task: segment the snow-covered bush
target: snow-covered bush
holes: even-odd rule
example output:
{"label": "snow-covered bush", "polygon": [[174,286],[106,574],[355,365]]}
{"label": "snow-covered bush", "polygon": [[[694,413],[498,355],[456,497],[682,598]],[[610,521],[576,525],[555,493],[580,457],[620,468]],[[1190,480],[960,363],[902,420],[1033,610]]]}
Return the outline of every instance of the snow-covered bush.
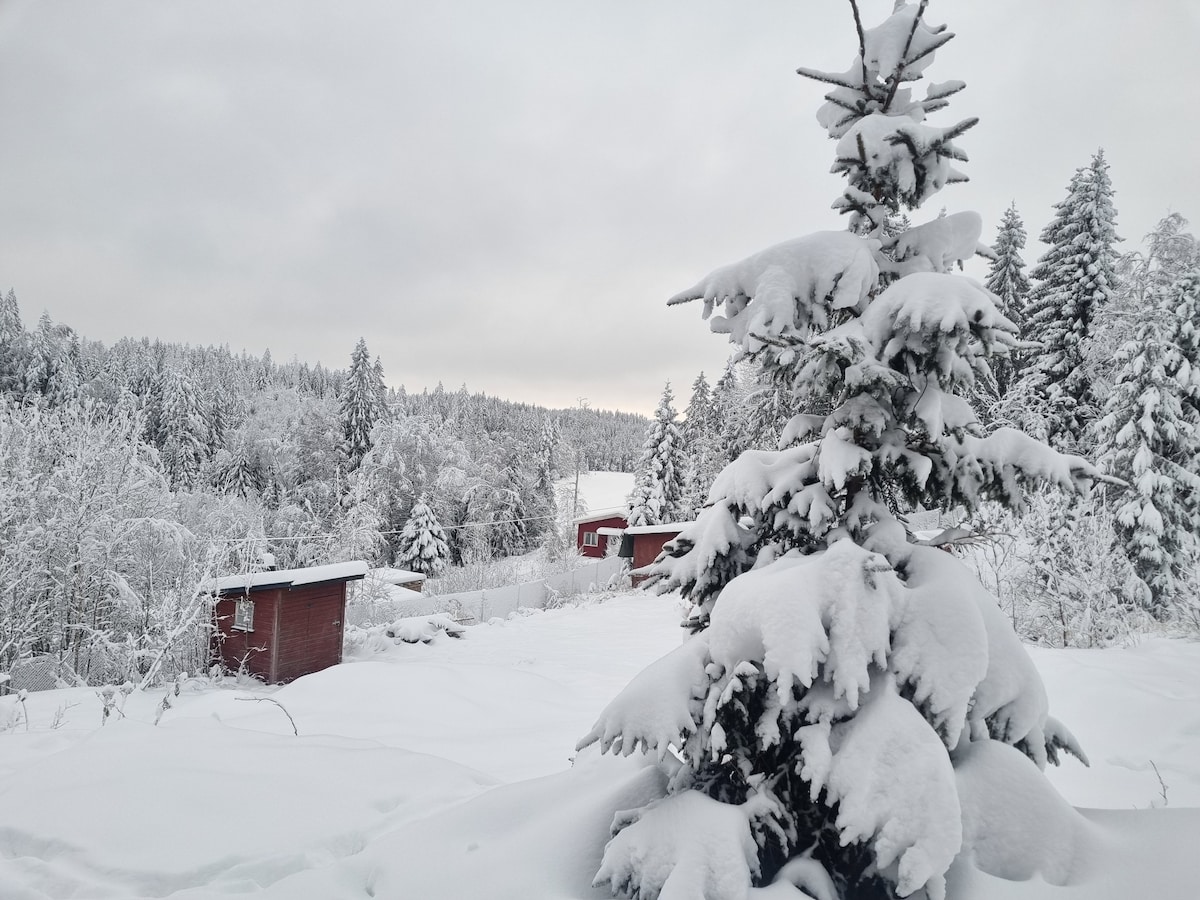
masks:
{"label": "snow-covered bush", "polygon": [[1069,498],[1052,492],[1032,495],[1020,515],[992,503],[978,510],[953,549],[996,597],[1018,635],[1024,640],[1053,647],[1101,647],[1130,642],[1148,631],[1161,630],[1146,608],[1137,603],[1140,589],[1136,573],[1126,556],[1114,549],[1117,537],[1115,516],[1099,492],[1088,498]]}
{"label": "snow-covered bush", "polygon": [[363,626],[352,626],[346,630],[345,641],[349,652],[382,653],[391,647],[406,644],[429,644],[443,636],[458,639],[464,636],[465,628],[449,616],[438,614],[404,617],[383,625]]}
{"label": "snow-covered bush", "polygon": [[[953,166],[965,156],[953,143],[975,120],[939,127],[926,122],[963,84],[935,83],[917,100],[911,87],[951,35],[923,21],[923,4],[901,5],[881,26],[859,32],[860,53],[845,72],[800,71],[834,86],[817,117],[838,143],[835,166],[849,181],[835,208],[850,215],[850,229],[790,240],[715,272],[669,302],[704,301],[704,314],[800,413],[785,426],[778,451],[748,450],[719,474],[701,516],[667,547],[654,566],[663,589],[679,588],[693,606],[688,622],[699,634],[637,677],[607,708],[579,746],[598,742],[605,752],[652,752],[671,773],[667,797],[618,817],[597,880],[630,897],[743,898],[749,885],[803,875],[806,888],[841,898],[945,895],[945,873],[958,854],[990,840],[988,811],[977,805],[993,792],[965,788],[958,763],[971,760],[971,785],[990,785],[1017,772],[1044,801],[1027,805],[1032,814],[1055,806],[1055,794],[1037,770],[1065,750],[1083,756],[1068,732],[1051,717],[1040,678],[997,602],[950,553],[912,543],[899,515],[919,507],[972,510],[988,499],[1019,509],[1026,488],[1046,485],[1085,493],[1100,475],[1093,466],[1008,427],[984,435],[965,396],[1014,345],[1014,329],[984,285],[948,270],[981,248],[979,215],[959,212],[897,232],[898,215],[963,177]],[[1070,859],[1049,867],[993,855],[985,867],[1004,876],[1033,866],[1069,878]],[[1003,819],[1034,827],[1017,804]],[[694,792],[732,808],[718,814]]]}

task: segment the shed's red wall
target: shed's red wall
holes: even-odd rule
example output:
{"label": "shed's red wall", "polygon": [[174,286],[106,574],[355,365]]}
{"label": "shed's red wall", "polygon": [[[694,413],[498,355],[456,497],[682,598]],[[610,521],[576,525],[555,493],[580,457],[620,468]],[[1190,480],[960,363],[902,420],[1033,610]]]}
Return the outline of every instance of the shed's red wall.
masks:
{"label": "shed's red wall", "polygon": [[627,520],[624,516],[615,515],[601,519],[579,523],[577,529],[577,547],[584,556],[600,558],[606,556],[607,546],[607,537],[599,536],[597,546],[584,546],[584,534],[588,532],[595,532],[602,527],[618,528],[623,529],[627,527]]}
{"label": "shed's red wall", "polygon": [[[633,534],[633,554],[631,568],[636,570],[652,563],[657,557],[665,544],[679,535],[679,531]],[[631,580],[632,585],[637,587],[647,576],[632,575]]]}
{"label": "shed's red wall", "polygon": [[215,614],[217,630],[214,654],[229,671],[238,672],[244,666],[248,673],[269,682],[274,680],[273,666],[278,630],[278,612],[282,590],[277,588],[250,593],[249,597],[254,603],[253,631],[247,632],[233,628],[237,597],[222,597],[216,602]]}

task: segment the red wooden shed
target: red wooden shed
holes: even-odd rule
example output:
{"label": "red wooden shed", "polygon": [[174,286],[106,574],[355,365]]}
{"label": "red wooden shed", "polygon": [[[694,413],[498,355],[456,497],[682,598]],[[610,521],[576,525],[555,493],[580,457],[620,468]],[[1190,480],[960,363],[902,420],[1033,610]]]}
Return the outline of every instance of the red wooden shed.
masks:
{"label": "red wooden shed", "polygon": [[256,572],[213,579],[202,586],[202,590],[216,597],[214,608],[213,657],[230,671],[245,671],[270,683],[284,683],[342,662],[342,654],[347,582],[365,577],[368,564],[358,561],[298,569]]}
{"label": "red wooden shed", "polygon": [[628,525],[624,510],[620,509],[610,509],[597,512],[574,520],[577,527],[577,547],[584,556],[602,558],[606,555],[608,543],[607,536],[600,533],[600,529],[623,529]]}
{"label": "red wooden shed", "polygon": [[657,525],[636,526],[625,528],[625,534],[632,540],[631,579],[632,586],[637,587],[649,576],[638,574],[639,570],[653,563],[665,545],[680,533],[688,523],[670,523]]}

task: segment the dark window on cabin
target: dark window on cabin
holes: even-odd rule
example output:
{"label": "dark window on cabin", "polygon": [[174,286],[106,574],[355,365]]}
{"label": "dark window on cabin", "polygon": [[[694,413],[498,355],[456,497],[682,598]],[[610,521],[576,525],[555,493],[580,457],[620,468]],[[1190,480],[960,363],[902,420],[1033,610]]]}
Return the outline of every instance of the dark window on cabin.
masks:
{"label": "dark window on cabin", "polygon": [[254,601],[247,599],[238,599],[235,604],[235,613],[233,627],[235,629],[249,632],[254,630],[253,626],[254,608]]}
{"label": "dark window on cabin", "polygon": [[588,531],[583,534],[584,540],[584,546],[589,547],[596,547],[599,545],[597,532],[592,531]]}

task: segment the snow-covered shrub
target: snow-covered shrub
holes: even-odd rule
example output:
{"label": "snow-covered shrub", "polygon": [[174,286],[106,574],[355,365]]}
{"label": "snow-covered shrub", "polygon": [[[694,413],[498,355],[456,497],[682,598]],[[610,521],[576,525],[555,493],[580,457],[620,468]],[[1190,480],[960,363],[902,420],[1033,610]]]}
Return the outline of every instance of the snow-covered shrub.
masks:
{"label": "snow-covered shrub", "polygon": [[[1032,814],[1053,805],[1054,792],[1036,770],[1066,751],[1083,756],[1072,737],[1051,717],[1040,678],[997,602],[953,555],[912,542],[897,514],[919,508],[972,510],[988,499],[1019,509],[1026,489],[1043,485],[1085,493],[1100,474],[1092,465],[1008,427],[984,435],[966,397],[1014,345],[1014,329],[984,285],[947,270],[979,250],[980,218],[972,213],[955,214],[896,232],[900,209],[914,209],[945,184],[965,179],[952,165],[966,157],[952,144],[975,120],[938,128],[925,120],[964,85],[935,83],[917,100],[911,87],[951,35],[923,21],[924,5],[900,5],[882,25],[859,33],[860,53],[844,73],[800,71],[834,86],[817,117],[838,143],[835,167],[849,182],[834,207],[850,215],[850,229],[791,240],[715,272],[668,302],[703,300],[705,316],[799,413],[784,427],[778,451],[747,450],[718,476],[699,518],[666,547],[654,567],[664,589],[678,588],[693,606],[688,622],[699,634],[631,681],[579,743],[617,753],[653,752],[671,775],[667,797],[618,817],[597,880],[628,896],[734,898],[798,867],[841,898],[945,895],[945,873],[958,854],[988,841],[987,812],[960,785],[956,766],[973,759],[973,784],[1004,776],[1013,757],[1026,756],[1043,803],[1029,805]],[[694,791],[734,808],[726,815],[690,796]],[[991,861],[998,875],[1023,868],[1006,859]],[[1021,807],[1007,819],[1033,827]],[[1069,859],[1055,873],[1069,876]]]}
{"label": "snow-covered shrub", "polygon": [[1127,558],[1116,550],[1116,518],[1098,493],[1087,499],[1066,497],[1051,492],[1032,495],[1020,516],[993,504],[978,510],[965,540],[955,543],[955,551],[996,597],[1015,630],[1025,641],[1057,647],[1101,647],[1124,643],[1159,627],[1137,599],[1140,592],[1137,576]]}
{"label": "snow-covered shrub", "polygon": [[430,644],[443,635],[450,638],[463,638],[466,629],[447,615],[434,614],[402,618],[383,625],[353,627],[347,628],[345,639],[348,650],[352,653],[357,652],[381,653],[393,646],[405,644]]}

